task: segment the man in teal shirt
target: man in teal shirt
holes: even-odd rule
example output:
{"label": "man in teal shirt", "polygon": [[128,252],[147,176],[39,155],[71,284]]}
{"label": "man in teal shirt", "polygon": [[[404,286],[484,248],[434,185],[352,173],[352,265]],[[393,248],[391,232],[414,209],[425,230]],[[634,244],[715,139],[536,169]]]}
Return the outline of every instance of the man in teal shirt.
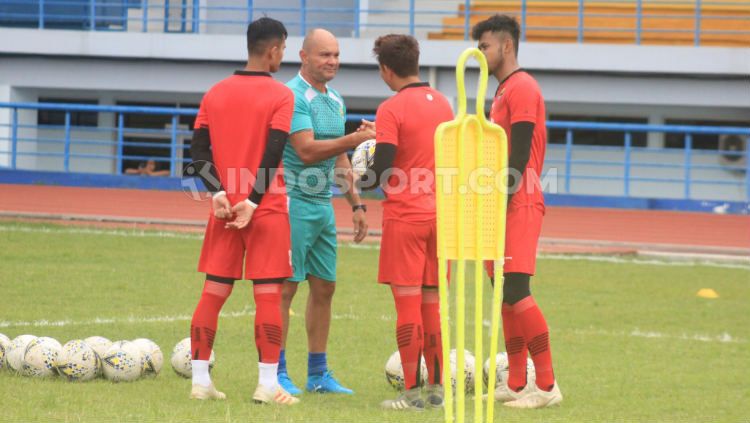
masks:
{"label": "man in teal shirt", "polygon": [[283,284],[282,296],[283,339],[278,375],[280,385],[291,394],[301,393],[289,377],[286,366],[286,341],[289,325],[289,310],[299,283],[305,280],[309,282],[310,292],[305,315],[308,344],[308,374],[306,390],[310,392],[329,393],[354,393],[337,382],[327,367],[326,346],[330,326],[332,298],[335,290],[337,245],[335,219],[331,202],[331,184],[334,179],[334,167],[344,189],[344,194],[352,207],[356,242],[360,242],[368,232],[364,214],[366,210],[352,184],[350,161],[345,153],[366,140],[375,138],[375,133],[366,125],[357,132],[345,136],[346,109],[342,97],[326,84],[335,77],[339,67],[339,45],[332,33],[322,29],[314,29],[305,37],[300,55],[302,63],[300,73],[286,84],[295,94],[295,104],[289,140],[283,155],[284,172],[289,200],[289,213],[292,238],[292,263],[294,275]]}

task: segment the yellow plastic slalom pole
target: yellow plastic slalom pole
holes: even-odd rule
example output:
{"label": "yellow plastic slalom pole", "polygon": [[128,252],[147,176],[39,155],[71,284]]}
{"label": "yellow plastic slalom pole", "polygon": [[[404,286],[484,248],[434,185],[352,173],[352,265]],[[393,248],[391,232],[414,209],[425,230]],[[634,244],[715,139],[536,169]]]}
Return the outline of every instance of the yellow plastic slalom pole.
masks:
{"label": "yellow plastic slalom pole", "polygon": [[[481,366],[483,355],[483,285],[482,252],[483,248],[482,237],[483,226],[482,221],[483,202],[481,193],[477,192],[479,186],[470,187],[475,201],[475,214],[478,213],[478,218],[475,223],[475,256],[474,267],[475,279],[474,283],[475,297],[475,320],[474,324],[475,330],[475,366],[478,362]],[[483,411],[482,396],[483,383],[481,379],[475,375],[474,399],[475,404],[474,423],[481,423]],[[475,140],[476,150],[476,162],[478,164],[482,156],[483,142],[483,138]],[[475,133],[480,137],[482,133],[478,120],[474,120],[479,128]],[[480,108],[476,113],[480,113]],[[475,183],[479,182],[476,178]]]}
{"label": "yellow plastic slalom pole", "polygon": [[[445,419],[446,423],[452,423],[454,418],[453,411],[453,391],[450,376],[450,364],[449,360],[450,344],[449,306],[448,283],[448,277],[447,273],[448,263],[444,254],[439,260],[439,284],[440,318],[442,342],[443,366],[441,372],[443,377],[444,395],[444,403]],[[440,209],[440,200],[437,206]]]}
{"label": "yellow plastic slalom pole", "polygon": [[[501,190],[495,197],[497,209],[497,215],[491,217],[496,220],[495,229],[499,236],[498,242],[494,243],[491,255],[494,259],[495,279],[492,296],[490,336],[489,366],[487,411],[486,418],[487,423],[492,423],[494,419],[494,395],[497,367],[496,357],[498,349],[499,339],[501,308],[501,292],[504,282],[503,272],[505,252],[506,215],[507,203],[507,193],[504,187],[494,187]],[[487,121],[483,112],[486,93],[488,74],[488,69],[486,59],[483,54],[476,58],[480,64],[480,76],[476,107],[477,107],[477,117],[482,127],[487,131],[491,131],[492,124]],[[494,131],[498,131],[502,134],[495,145],[498,161],[496,168],[503,172],[504,177],[503,181],[507,181],[508,150],[507,139],[502,129],[495,127]]]}
{"label": "yellow plastic slalom pole", "polygon": [[[497,367],[496,358],[498,348],[499,336],[499,328],[501,309],[501,292],[504,279],[502,272],[503,260],[496,260],[494,263],[496,276],[493,289],[490,344],[488,380],[488,385],[487,389],[488,395],[486,422],[490,423],[494,420],[494,393],[496,378]],[[498,274],[502,276],[497,277]]]}

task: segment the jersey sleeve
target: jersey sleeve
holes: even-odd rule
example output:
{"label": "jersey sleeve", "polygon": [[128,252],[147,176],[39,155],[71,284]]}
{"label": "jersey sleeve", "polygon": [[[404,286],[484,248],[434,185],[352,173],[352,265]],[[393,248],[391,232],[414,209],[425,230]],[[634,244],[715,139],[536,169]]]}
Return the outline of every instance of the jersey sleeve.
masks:
{"label": "jersey sleeve", "polygon": [[194,125],[194,129],[204,128],[208,128],[209,124],[208,123],[208,115],[206,110],[207,94],[202,100],[199,109],[198,113],[196,117]]}
{"label": "jersey sleeve", "polygon": [[293,116],[291,122],[291,127],[290,134],[305,130],[313,130],[311,114],[309,103],[304,98],[301,94],[293,93]]}
{"label": "jersey sleeve", "polygon": [[531,81],[524,81],[515,86],[513,90],[509,92],[507,100],[510,113],[510,121],[511,125],[520,122],[530,122],[535,124],[537,121],[537,112],[539,109],[538,105],[541,100],[541,94],[537,86]]}
{"label": "jersey sleeve", "polygon": [[272,117],[270,128],[278,130],[283,132],[290,133],[290,125],[292,124],[293,114],[295,114],[295,107],[294,94],[288,88],[284,87],[283,94],[280,99]]}
{"label": "jersey sleeve", "polygon": [[381,104],[376,113],[376,144],[387,143],[398,146],[399,142],[399,130],[400,124],[397,116],[392,109],[391,104],[386,102],[386,103]]}

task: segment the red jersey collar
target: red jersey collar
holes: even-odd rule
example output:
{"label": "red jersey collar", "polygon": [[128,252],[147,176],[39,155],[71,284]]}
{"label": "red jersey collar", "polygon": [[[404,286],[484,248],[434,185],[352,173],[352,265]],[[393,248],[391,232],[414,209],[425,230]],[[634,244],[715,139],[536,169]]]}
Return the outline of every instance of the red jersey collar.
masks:
{"label": "red jersey collar", "polygon": [[240,70],[236,70],[233,75],[246,76],[262,76],[271,77],[271,75],[269,72],[251,71]]}

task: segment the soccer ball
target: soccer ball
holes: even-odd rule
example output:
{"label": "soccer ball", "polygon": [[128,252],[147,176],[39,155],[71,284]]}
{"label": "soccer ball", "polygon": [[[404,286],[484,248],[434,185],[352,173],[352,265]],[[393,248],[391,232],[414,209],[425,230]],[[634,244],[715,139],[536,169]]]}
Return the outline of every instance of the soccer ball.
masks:
{"label": "soccer ball", "polygon": [[[465,360],[464,372],[465,378],[465,391],[467,394],[474,392],[475,363],[475,358],[471,352],[466,349],[464,354]],[[457,352],[454,348],[450,353],[451,379],[452,385],[455,393],[456,385]]]}
{"label": "soccer ball", "polygon": [[0,370],[7,366],[6,361],[6,351],[12,341],[4,334],[0,334]]}
{"label": "soccer ball", "polygon": [[373,138],[365,141],[356,147],[352,156],[351,160],[353,173],[357,176],[361,177],[366,172],[367,168],[373,164],[376,147],[376,142]]}
{"label": "soccer ball", "polygon": [[20,335],[12,340],[6,351],[6,358],[9,369],[13,371],[20,372],[22,371],[24,354],[27,346],[36,339],[35,335]]}
{"label": "soccer ball", "polygon": [[[173,349],[171,357],[171,363],[172,367],[177,374],[188,379],[192,377],[192,367],[191,344],[191,338],[189,337],[178,342]],[[212,350],[209,362],[209,371],[211,371],[215,363],[215,352]]]}
{"label": "soccer ball", "polygon": [[132,341],[142,352],[144,360],[144,365],[143,372],[144,376],[155,376],[160,372],[163,365],[163,353],[157,344],[150,340],[145,338],[140,338]]}
{"label": "soccer ball", "polygon": [[66,377],[69,381],[85,381],[90,380],[96,377],[100,370],[101,364],[100,359],[92,348],[82,340],[71,340],[63,346],[58,356],[56,365],[58,373],[62,376]]}
{"label": "soccer ball", "polygon": [[[400,354],[397,349],[388,359],[385,365],[385,373],[386,379],[390,386],[399,391],[404,390],[404,374]],[[421,357],[421,383],[426,384],[428,380],[428,371],[424,357]]]}
{"label": "soccer ball", "polygon": [[[501,352],[496,355],[496,378],[495,385],[496,387],[503,383],[507,384],[509,373],[509,367],[507,353],[505,352]],[[527,357],[527,384],[535,383],[535,368],[532,359]],[[488,387],[489,375],[489,367],[490,361],[489,357],[485,362],[483,368],[483,379],[485,387]]]}
{"label": "soccer ball", "polygon": [[137,380],[142,374],[144,366],[144,360],[143,355],[139,347],[135,344],[128,341],[117,341],[110,346],[101,358],[102,366],[102,371],[106,379],[116,382]]}
{"label": "soccer ball", "polygon": [[39,337],[30,342],[24,352],[21,373],[26,376],[33,377],[48,377],[57,375],[56,366],[57,358],[62,348],[59,342],[53,338],[45,337]]}
{"label": "soccer ball", "polygon": [[[99,336],[92,336],[85,339],[84,342],[90,346],[101,360],[108,348],[112,345],[112,341],[106,338]],[[101,369],[102,371],[101,365],[98,372],[98,376],[102,374]]]}
{"label": "soccer ball", "polygon": [[106,338],[99,336],[92,336],[85,339],[84,341],[95,351],[97,355],[101,358],[107,350],[112,345],[112,341]]}

